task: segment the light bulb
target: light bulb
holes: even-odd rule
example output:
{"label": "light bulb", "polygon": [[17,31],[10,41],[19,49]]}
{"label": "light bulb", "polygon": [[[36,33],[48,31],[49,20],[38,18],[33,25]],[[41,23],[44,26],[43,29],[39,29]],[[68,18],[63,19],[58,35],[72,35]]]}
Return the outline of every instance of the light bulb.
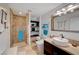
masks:
{"label": "light bulb", "polygon": [[65,11],[65,8],[62,8],[62,11]]}
{"label": "light bulb", "polygon": [[22,13],[23,12],[19,12],[20,16]]}

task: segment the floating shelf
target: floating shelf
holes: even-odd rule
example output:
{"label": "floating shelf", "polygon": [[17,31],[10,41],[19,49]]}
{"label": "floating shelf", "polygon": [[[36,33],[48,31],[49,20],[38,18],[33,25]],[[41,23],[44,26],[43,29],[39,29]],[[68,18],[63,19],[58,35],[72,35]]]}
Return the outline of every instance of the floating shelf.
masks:
{"label": "floating shelf", "polygon": [[[31,31],[32,33],[34,32],[35,33],[36,32],[36,34],[31,35],[31,37],[34,37],[34,36],[39,36],[39,21],[33,21],[33,20],[31,21]],[[37,34],[38,33],[38,34]]]}

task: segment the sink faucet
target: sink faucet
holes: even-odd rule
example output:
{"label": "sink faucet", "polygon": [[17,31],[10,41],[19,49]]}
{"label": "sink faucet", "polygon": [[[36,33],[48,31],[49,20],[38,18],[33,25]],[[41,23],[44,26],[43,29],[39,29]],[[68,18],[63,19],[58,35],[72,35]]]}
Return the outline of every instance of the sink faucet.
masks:
{"label": "sink faucet", "polygon": [[61,38],[64,38],[63,34],[60,34]]}

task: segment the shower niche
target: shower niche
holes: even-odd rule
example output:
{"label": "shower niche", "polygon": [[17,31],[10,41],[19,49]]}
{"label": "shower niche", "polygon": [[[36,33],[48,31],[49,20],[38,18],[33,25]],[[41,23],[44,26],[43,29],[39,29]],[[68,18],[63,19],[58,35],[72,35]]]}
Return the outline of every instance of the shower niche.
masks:
{"label": "shower niche", "polygon": [[39,21],[35,21],[33,19],[31,22],[31,37],[35,36],[39,36]]}

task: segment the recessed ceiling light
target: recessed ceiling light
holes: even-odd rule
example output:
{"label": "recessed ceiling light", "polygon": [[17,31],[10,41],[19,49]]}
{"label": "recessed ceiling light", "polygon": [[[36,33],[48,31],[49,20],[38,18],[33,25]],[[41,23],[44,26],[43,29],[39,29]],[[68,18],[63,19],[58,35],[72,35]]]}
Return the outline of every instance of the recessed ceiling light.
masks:
{"label": "recessed ceiling light", "polygon": [[19,12],[20,16],[22,13],[23,12]]}
{"label": "recessed ceiling light", "polygon": [[2,7],[1,9],[3,9]]}

